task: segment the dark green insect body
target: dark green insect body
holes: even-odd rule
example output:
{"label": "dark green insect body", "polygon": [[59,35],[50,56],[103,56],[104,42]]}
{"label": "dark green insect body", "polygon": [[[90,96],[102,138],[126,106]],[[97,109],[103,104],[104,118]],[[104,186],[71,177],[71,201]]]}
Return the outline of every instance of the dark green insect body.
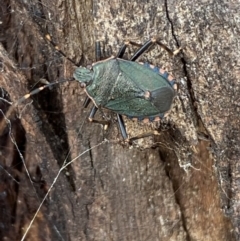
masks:
{"label": "dark green insect body", "polygon": [[86,92],[91,99],[98,108],[103,107],[122,115],[125,115],[131,118],[136,118],[141,119],[148,118],[152,121],[154,117],[163,117],[164,113],[170,109],[173,99],[175,95],[175,91],[173,87],[175,81],[169,82],[166,72],[161,73],[161,69],[155,67],[153,68],[148,64],[143,65],[136,62],[116,58],[112,58],[107,60],[95,63],[91,70],[82,67],[75,69],[74,78],[82,83],[86,83]]}
{"label": "dark green insect body", "polygon": [[[92,100],[94,104],[91,110],[89,117],[89,121],[94,121],[103,124],[104,121],[98,121],[93,119],[95,114],[99,108],[106,108],[116,113],[118,122],[122,135],[125,140],[129,140],[122,116],[123,115],[133,119],[143,120],[143,122],[156,121],[160,120],[170,108],[174,98],[177,87],[174,78],[162,69],[153,66],[147,63],[143,64],[134,61],[147,50],[152,44],[157,44],[166,50],[172,56],[176,54],[181,48],[177,51],[173,52],[166,46],[157,40],[153,38],[144,43],[133,55],[129,60],[124,60],[123,57],[127,47],[131,44],[139,46],[139,44],[129,41],[124,44],[120,49],[116,57],[94,63],[91,69],[80,67],[75,70],[74,78],[81,83],[81,86],[84,87],[88,96],[85,100],[84,105],[85,109]],[[100,43],[96,42],[96,58],[101,60],[101,52]]]}
{"label": "dark green insect body", "polygon": [[[83,105],[86,108],[92,100],[94,104],[89,115],[89,120],[103,124],[109,124],[108,121],[93,120],[94,116],[99,108],[106,108],[116,113],[120,130],[124,140],[129,140],[137,139],[137,137],[129,139],[123,120],[122,115],[140,120],[144,122],[155,121],[159,121],[171,107],[177,88],[174,78],[164,70],[153,66],[147,63],[143,64],[135,62],[138,57],[148,50],[151,45],[157,44],[168,52],[172,56],[176,55],[182,48],[180,48],[176,51],[172,52],[169,48],[154,38],[152,38],[140,46],[129,60],[122,60],[127,47],[131,44],[136,46],[140,45],[129,40],[122,46],[115,58],[111,58],[106,60],[97,62],[93,64],[91,69],[80,67],[76,69],[73,78],[51,83],[40,87],[25,95],[20,99],[10,108],[6,114],[6,119],[10,116],[12,112],[17,105],[31,96],[51,86],[67,81],[71,81],[75,79],[81,83],[81,87],[85,88],[87,95]],[[101,52],[100,43],[96,42],[96,59],[101,59]],[[4,128],[0,126],[0,131]],[[60,53],[66,57],[61,51]]]}

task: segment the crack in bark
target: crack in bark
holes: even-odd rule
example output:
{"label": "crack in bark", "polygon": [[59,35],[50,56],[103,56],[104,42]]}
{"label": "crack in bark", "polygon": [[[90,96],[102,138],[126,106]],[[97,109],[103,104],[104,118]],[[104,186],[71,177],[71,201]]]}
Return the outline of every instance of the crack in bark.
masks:
{"label": "crack in bark", "polygon": [[[210,137],[212,142],[215,143],[213,138],[211,138],[211,135],[207,129],[206,127],[205,129],[204,123],[199,113],[198,112],[197,108],[194,104],[196,100],[192,86],[192,82],[187,69],[187,62],[184,58],[184,54],[183,52],[181,59],[181,60],[183,67],[183,72],[186,77],[186,80],[189,94],[190,98],[190,103],[192,111],[193,109],[192,113],[194,113],[194,117],[196,120],[201,122],[201,124],[204,128],[208,136],[208,138]],[[178,40],[174,30],[174,25],[169,15],[168,5],[168,1],[166,0],[165,1],[166,16],[170,24],[171,28],[172,35],[175,41],[178,48],[182,47]],[[200,123],[194,128],[199,129],[197,128],[200,124]],[[185,109],[184,106],[185,105],[182,105],[183,109]]]}
{"label": "crack in bark", "polygon": [[173,23],[169,15],[168,7],[168,3],[167,0],[165,0],[165,7],[167,20],[169,21],[171,28],[172,35],[174,39],[176,42],[177,47],[179,48],[181,47],[179,43],[175,34],[174,29]]}

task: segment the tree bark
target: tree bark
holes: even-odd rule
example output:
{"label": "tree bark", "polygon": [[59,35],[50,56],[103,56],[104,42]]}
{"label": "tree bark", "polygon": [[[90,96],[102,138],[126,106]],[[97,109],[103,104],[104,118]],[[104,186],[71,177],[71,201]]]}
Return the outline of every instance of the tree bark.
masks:
{"label": "tree bark", "polygon": [[[0,240],[7,240],[175,240],[229,240],[240,240],[239,221],[239,200],[238,169],[240,135],[239,126],[239,22],[238,17],[240,6],[236,1],[150,1],[73,1],[69,0],[35,1],[18,1],[4,0],[0,10],[1,26],[0,35],[1,45],[0,49],[1,67],[0,77],[1,93],[1,127],[0,198]],[[139,59],[165,68],[178,79],[179,91],[169,114],[159,125],[136,123],[125,118],[128,133],[132,137],[144,132],[157,131],[157,135],[134,141],[132,146],[123,142],[114,113],[103,109],[104,117],[112,121],[108,128],[87,121],[90,109],[81,107],[86,96],[78,83],[71,81],[43,91],[20,104],[9,114],[10,106],[30,91],[42,85],[43,81],[52,82],[70,78],[76,66],[92,64],[95,60],[95,42],[100,41],[105,58],[115,54],[126,39],[141,43],[156,36],[172,50],[183,47],[182,52],[173,58],[158,47],[153,47]],[[136,48],[131,46],[124,57],[129,58]],[[47,198],[38,212],[39,205],[49,190]],[[62,170],[61,166],[75,160]],[[102,114],[98,113],[95,118],[102,119]],[[46,36],[51,36],[51,41],[47,40]]]}

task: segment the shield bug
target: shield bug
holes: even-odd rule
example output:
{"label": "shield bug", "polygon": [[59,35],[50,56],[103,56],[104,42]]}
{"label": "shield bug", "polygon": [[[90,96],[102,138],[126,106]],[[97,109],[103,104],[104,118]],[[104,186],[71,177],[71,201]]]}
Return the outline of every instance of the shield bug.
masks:
{"label": "shield bug", "polygon": [[[74,79],[65,80],[51,83],[36,89],[23,97],[9,109],[8,116],[13,108],[24,100],[48,87],[65,81],[76,80],[80,82],[82,88],[84,88],[87,95],[84,104],[85,109],[92,100],[94,104],[89,116],[89,120],[93,121],[94,116],[99,109],[103,108],[108,109],[116,113],[120,130],[124,140],[128,140],[128,135],[123,120],[122,115],[145,122],[158,121],[165,116],[166,112],[170,110],[174,98],[176,94],[177,86],[174,78],[163,69],[153,66],[148,63],[143,64],[135,61],[141,55],[153,44],[157,44],[166,50],[169,54],[174,55],[178,53],[181,48],[174,52],[157,40],[152,38],[142,45],[138,49],[128,61],[122,58],[129,44],[140,45],[130,41],[125,43],[120,49],[116,57],[112,57],[92,64],[90,68],[78,67],[73,74]],[[101,52],[100,43],[96,42],[96,58],[101,60]],[[103,121],[96,121],[94,122],[107,123]],[[66,57],[60,50],[59,52]],[[48,39],[51,43],[52,41]]]}
{"label": "shield bug", "polygon": [[[171,54],[177,54],[155,39],[150,39],[135,52],[129,60],[124,60],[123,56],[128,45],[136,43],[130,42],[125,43],[118,52],[117,56],[101,61],[95,63],[89,68],[80,67],[76,69],[73,75],[76,80],[80,82],[87,95],[87,99],[85,100],[84,107],[87,107],[91,100],[94,104],[89,116],[89,120],[92,121],[96,112],[100,108],[106,108],[116,113],[119,125],[123,138],[127,141],[128,137],[122,117],[124,115],[132,119],[137,119],[144,122],[155,121],[159,121],[171,107],[174,98],[176,93],[177,87],[175,83],[175,79],[165,71],[148,63],[143,64],[134,61],[153,44],[158,44],[165,49]],[[97,49],[96,53],[100,53],[100,47],[98,44],[96,48]]]}

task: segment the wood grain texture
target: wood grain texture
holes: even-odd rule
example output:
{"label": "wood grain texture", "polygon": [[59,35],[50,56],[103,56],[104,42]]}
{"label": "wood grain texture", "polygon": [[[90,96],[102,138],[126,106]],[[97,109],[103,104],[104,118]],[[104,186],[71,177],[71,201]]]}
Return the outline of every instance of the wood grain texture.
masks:
{"label": "wood grain texture", "polygon": [[[154,48],[139,59],[165,68],[177,78],[179,86],[179,93],[167,118],[158,126],[139,124],[126,119],[127,131],[133,136],[138,133],[156,130],[160,135],[138,141],[133,147],[122,143],[114,114],[104,110],[104,116],[112,121],[107,131],[100,125],[88,123],[87,117],[90,110],[81,108],[86,95],[77,82],[70,82],[42,92],[33,98],[33,103],[29,100],[18,106],[9,119],[12,124],[13,136],[20,149],[33,182],[30,181],[8,129],[1,133],[1,145],[0,228],[0,240],[20,240],[39,205],[65,160],[70,161],[81,153],[85,153],[62,172],[35,220],[25,240],[161,240],[206,240],[239,240],[239,200],[238,169],[240,135],[239,128],[239,4],[235,1],[142,1],[69,1],[18,1],[4,0],[0,10],[0,18],[3,27],[0,31],[0,57],[1,61],[0,84],[9,94],[10,100],[14,102],[35,87],[35,83],[43,79],[51,82],[71,77],[75,66],[55,50],[54,46],[44,38],[48,33],[60,50],[78,65],[86,65],[95,62],[94,45],[96,40],[100,40],[106,57],[117,52],[124,40],[133,40],[141,44],[153,36],[159,36],[162,42],[174,50],[184,45],[182,53],[173,58],[158,47]],[[134,52],[134,48],[129,48],[125,56],[127,58]],[[2,101],[1,109],[7,108]],[[96,117],[102,118],[101,112]],[[7,218],[1,218],[3,213]]]}

